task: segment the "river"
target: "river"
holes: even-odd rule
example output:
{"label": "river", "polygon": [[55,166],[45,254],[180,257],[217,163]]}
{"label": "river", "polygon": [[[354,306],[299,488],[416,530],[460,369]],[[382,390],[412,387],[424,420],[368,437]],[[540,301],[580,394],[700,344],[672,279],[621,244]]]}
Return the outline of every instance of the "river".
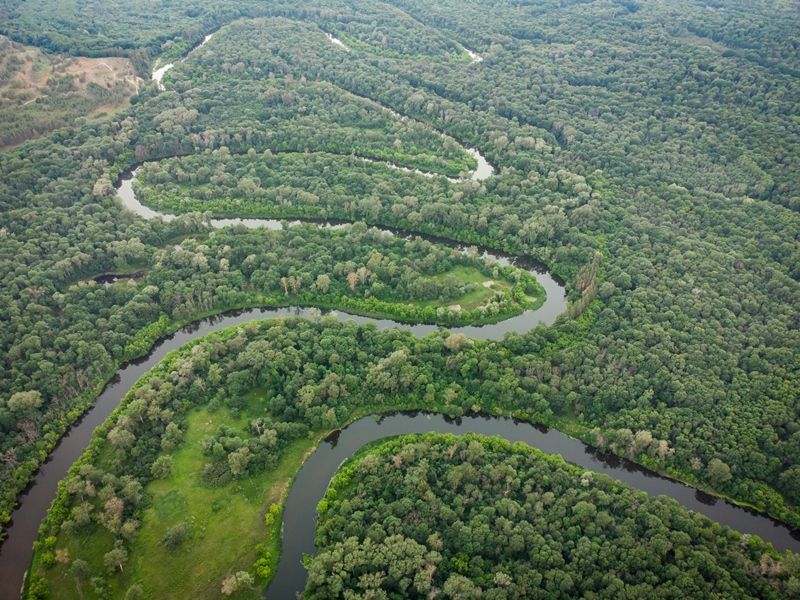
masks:
{"label": "river", "polygon": [[[166,89],[162,81],[165,74],[175,66],[175,63],[168,63],[153,71],[151,77],[153,81],[155,81],[157,86],[160,91],[165,91]],[[204,37],[204,39],[198,45],[194,47],[177,62],[185,61],[191,53],[207,44],[216,32],[212,32]]]}
{"label": "river", "polygon": [[[19,507],[12,512],[12,519],[7,528],[7,537],[0,547],[0,598],[12,598],[17,595],[29,564],[38,527],[55,496],[58,482],[65,477],[69,468],[88,444],[95,428],[107,418],[136,380],[161,360],[166,353],[201,335],[256,318],[296,316],[313,316],[306,308],[292,307],[273,310],[249,310],[204,320],[183,328],[172,336],[160,341],[146,357],[122,368],[79,422],[71,427],[44,463],[27,489],[19,498]],[[551,325],[567,308],[566,292],[563,286],[539,265],[533,261],[483,249],[484,258],[529,269],[546,291],[546,299],[542,306],[494,324],[479,326],[454,327],[450,330],[478,339],[502,338],[506,333],[527,331],[539,324]],[[136,198],[133,187],[136,170],[121,179],[117,187],[117,195],[123,207],[146,219],[174,220],[176,216],[158,212],[145,206]],[[333,313],[362,324],[372,323],[379,329],[406,327],[415,335],[423,336],[438,330],[437,326],[424,324],[409,326],[387,319],[376,319],[335,312]],[[283,224],[277,219],[219,218],[210,220],[211,227],[243,226],[253,228],[281,229]],[[463,178],[451,181],[484,180],[494,174],[494,167],[475,149],[464,149],[476,159],[478,167]],[[170,64],[153,71],[153,78],[162,90],[161,77],[174,65]],[[467,246],[441,240],[435,240],[466,252]],[[209,34],[197,48],[208,42],[214,34]],[[383,163],[391,167],[406,170],[405,167]],[[418,172],[425,176],[438,176],[431,173]],[[108,282],[101,277],[97,282],[103,284]],[[115,281],[125,276],[111,276]]]}
{"label": "river", "polygon": [[[651,494],[666,494],[687,507],[742,532],[757,534],[780,550],[800,551],[800,539],[785,525],[763,515],[707,495],[683,484],[664,478],[626,461],[597,454],[592,448],[557,431],[548,431],[504,418],[467,417],[454,421],[432,415],[393,415],[377,421],[373,418],[361,419],[323,444],[304,464],[289,494],[285,513],[283,551],[278,571],[268,591],[271,597],[294,598],[295,591],[303,589],[306,575],[301,560],[303,553],[314,553],[315,508],[339,464],[367,442],[391,435],[428,431],[500,435],[512,441],[522,441],[592,470],[607,473]],[[307,308],[292,307],[281,309],[240,311],[198,321],[159,341],[146,357],[125,365],[114,377],[83,417],[70,428],[38,471],[31,484],[21,496],[7,529],[7,537],[0,547],[0,599],[17,597],[32,554],[32,547],[38,528],[55,496],[57,485],[88,444],[95,428],[107,418],[133,384],[169,352],[200,336],[257,318],[314,316]],[[470,337],[483,339],[500,338],[507,332],[525,332],[540,323],[551,324],[566,308],[566,294],[562,285],[533,262],[522,258],[484,251],[484,257],[530,269],[548,294],[543,306],[492,325],[451,328]],[[168,221],[176,217],[154,211],[140,203],[133,192],[133,173],[121,180],[117,191],[123,206],[144,218],[158,218]],[[419,337],[439,329],[431,325],[408,326],[389,320],[336,313],[361,324],[372,323],[379,329],[406,327]],[[270,219],[213,219],[210,224],[215,227],[238,225],[279,229],[282,222]],[[462,179],[482,180],[495,174],[492,166],[476,149],[465,149],[477,159],[478,168]],[[163,90],[161,78],[174,64],[168,64],[154,71],[153,78]],[[210,33],[198,47],[210,41]],[[450,243],[463,251],[465,246]]]}
{"label": "river", "polygon": [[[221,329],[261,318],[302,317],[314,318],[318,312],[301,306],[277,309],[255,309],[233,312],[205,319],[188,325],[157,343],[146,357],[132,362],[121,368],[84,416],[69,429],[36,474],[31,484],[18,499],[19,505],[12,513],[12,519],[7,528],[7,537],[0,546],[0,599],[17,597],[32,555],[32,545],[36,538],[37,530],[56,494],[57,485],[66,475],[70,466],[79,458],[91,439],[94,429],[108,417],[135,382],[170,352],[197,338]],[[550,325],[567,307],[565,288],[535,263],[528,264],[523,260],[495,253],[486,255],[503,264],[511,262],[521,267],[527,267],[548,293],[545,302],[541,307],[494,324],[450,328],[473,338],[486,339],[501,338],[507,332],[529,330],[539,324]],[[419,337],[438,331],[438,326],[422,324],[409,326],[387,319],[377,319],[332,310],[330,314],[361,324],[374,324],[379,331],[403,326]]]}
{"label": "river", "polygon": [[[464,417],[455,421],[434,415],[394,415],[378,421],[372,417],[361,419],[324,443],[308,459],[300,471],[287,499],[281,563],[269,591],[271,597],[293,597],[293,591],[304,586],[305,572],[299,558],[304,553],[313,553],[315,507],[339,464],[367,442],[402,433],[436,432],[499,435],[511,441],[522,441],[547,452],[558,454],[575,464],[610,475],[652,495],[668,495],[686,507],[739,531],[758,535],[779,549],[800,552],[800,537],[787,526],[764,515],[707,494],[616,457],[599,454],[595,449],[556,430],[550,431],[506,418]],[[238,311],[198,321],[159,341],[147,356],[124,366],[106,387],[83,418],[70,428],[37,473],[31,485],[19,498],[20,506],[13,512],[6,539],[0,546],[0,598],[16,598],[32,555],[32,547],[38,528],[55,496],[57,485],[87,446],[95,428],[107,418],[134,383],[170,352],[197,338],[225,328],[261,318],[296,317],[312,316],[307,308],[283,308]],[[335,313],[360,324],[373,323],[379,329],[403,326],[391,321]],[[472,337],[489,337],[508,321],[474,328],[478,333]],[[427,324],[408,327],[417,336],[437,329]],[[534,317],[547,324],[548,313]]]}
{"label": "river", "polygon": [[666,495],[688,508],[741,532],[755,534],[770,542],[778,549],[800,551],[800,538],[780,522],[708,495],[682,483],[662,477],[640,466],[615,456],[603,454],[564,433],[501,417],[469,416],[453,419],[434,414],[405,414],[401,413],[378,418],[372,417],[362,418],[348,427],[329,436],[305,462],[294,482],[287,499],[284,514],[282,553],[276,573],[265,594],[270,600],[294,600],[297,593],[303,590],[307,576],[302,560],[304,554],[314,555],[315,549],[316,506],[324,495],[331,479],[341,464],[365,444],[387,437],[401,434],[434,432],[459,434],[472,433],[500,436],[512,442],[522,442],[546,452],[559,455],[569,462],[615,478],[652,495]]}

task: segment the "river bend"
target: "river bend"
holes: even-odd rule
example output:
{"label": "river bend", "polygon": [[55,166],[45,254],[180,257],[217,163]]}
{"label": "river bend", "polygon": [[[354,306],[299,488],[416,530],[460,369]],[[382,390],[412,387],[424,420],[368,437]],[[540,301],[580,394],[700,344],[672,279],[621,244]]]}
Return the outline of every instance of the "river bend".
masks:
{"label": "river bend", "polygon": [[366,444],[384,438],[401,434],[434,432],[460,434],[473,433],[503,437],[511,442],[522,442],[545,452],[562,456],[565,460],[596,472],[606,474],[653,495],[669,496],[685,507],[741,532],[759,535],[780,550],[800,551],[800,538],[782,523],[699,491],[685,484],[662,477],[636,464],[612,455],[604,454],[561,432],[502,417],[470,416],[452,419],[437,414],[417,413],[399,413],[381,417],[366,417],[329,436],[305,462],[292,485],[284,510],[282,553],[276,573],[264,595],[271,600],[292,600],[304,589],[307,576],[302,560],[304,554],[314,555],[315,549],[316,507],[326,491],[331,479],[342,463]]}
{"label": "river bend", "polygon": [[[326,441],[308,459],[298,474],[287,501],[284,517],[283,551],[278,570],[268,590],[270,598],[293,598],[304,586],[306,574],[301,562],[303,553],[314,553],[315,509],[338,465],[366,443],[392,435],[429,432],[499,435],[511,441],[522,441],[546,452],[559,454],[569,461],[592,470],[608,474],[648,493],[668,495],[686,507],[744,533],[757,534],[780,550],[800,551],[800,538],[785,525],[766,516],[708,495],[618,458],[601,455],[590,447],[557,431],[549,431],[505,418],[466,417],[453,421],[440,416],[397,414],[377,420],[371,417],[359,420]],[[32,547],[38,528],[55,496],[58,483],[87,446],[95,428],[107,418],[136,381],[170,352],[197,338],[218,330],[259,318],[312,317],[318,314],[300,306],[272,310],[258,309],[239,311],[198,321],[157,342],[146,357],[128,364],[119,370],[83,417],[71,426],[39,470],[28,488],[21,496],[7,528],[7,537],[0,547],[0,598],[17,598],[32,552]],[[451,328],[472,338],[501,338],[505,333],[527,331],[540,323],[550,325],[567,307],[565,288],[538,265],[523,258],[485,251],[484,256],[529,269],[547,292],[544,306],[494,324]],[[121,180],[116,192],[123,206],[141,217],[171,220],[176,216],[157,212],[141,204],[134,195],[133,173]],[[415,335],[422,336],[437,330],[436,325],[407,326],[388,319],[376,319],[333,312],[361,324],[372,323],[379,329],[406,327]],[[279,229],[282,222],[271,219],[211,219],[212,228],[239,225]],[[464,148],[477,160],[478,168],[466,176],[452,181],[482,180],[494,175],[494,168],[477,150]],[[162,77],[175,64],[171,63],[154,70],[152,77],[160,90],[164,89]],[[342,42],[329,35],[330,42],[347,49]],[[467,49],[474,63],[483,59]],[[382,162],[391,168],[410,170],[405,167]],[[210,40],[214,33],[206,36],[198,48]],[[422,176],[440,176],[436,174],[415,171]],[[462,245],[450,243],[454,247],[465,249]]]}

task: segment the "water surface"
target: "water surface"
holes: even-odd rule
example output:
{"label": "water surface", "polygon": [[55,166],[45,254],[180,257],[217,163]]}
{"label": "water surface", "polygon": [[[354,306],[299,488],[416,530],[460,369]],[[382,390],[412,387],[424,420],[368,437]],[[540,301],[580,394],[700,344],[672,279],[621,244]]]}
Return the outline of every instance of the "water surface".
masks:
{"label": "water surface", "polygon": [[593,471],[606,474],[653,495],[667,495],[685,507],[741,532],[758,535],[780,550],[800,551],[800,536],[781,523],[757,513],[707,495],[689,486],[660,476],[640,466],[615,456],[604,454],[560,432],[503,417],[469,416],[453,420],[436,414],[416,413],[400,413],[380,418],[368,417],[358,420],[348,427],[329,436],[307,460],[297,475],[287,499],[284,515],[282,554],[276,573],[264,595],[271,600],[292,600],[304,589],[307,576],[302,560],[304,554],[314,555],[315,549],[316,506],[324,495],[331,479],[341,464],[365,444],[394,435],[431,432],[460,434],[471,433],[499,436],[513,442],[522,442],[549,453],[560,455],[570,462]]}

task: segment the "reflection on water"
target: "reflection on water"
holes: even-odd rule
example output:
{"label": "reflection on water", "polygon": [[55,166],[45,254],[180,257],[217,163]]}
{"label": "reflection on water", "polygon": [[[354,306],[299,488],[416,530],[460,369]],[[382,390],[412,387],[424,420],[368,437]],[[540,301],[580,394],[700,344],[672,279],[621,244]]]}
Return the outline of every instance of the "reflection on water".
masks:
{"label": "reflection on water", "polygon": [[[527,331],[539,324],[551,325],[567,308],[566,289],[539,264],[529,259],[480,248],[484,259],[503,265],[513,264],[530,272],[544,289],[546,296],[543,305],[536,309],[526,311],[497,323],[485,325],[454,327],[449,330],[479,339],[501,339],[506,333],[513,332],[519,333]],[[142,205],[136,197],[132,184],[136,170],[122,178],[117,188],[117,194],[123,206],[136,214],[145,218],[160,218],[166,221],[174,220],[177,216],[160,213]],[[210,220],[210,226],[217,228],[239,225],[251,228],[262,227],[273,230],[283,229],[283,223],[276,219],[261,219],[227,218]],[[440,327],[433,325],[415,325],[408,328],[417,335],[424,335],[436,331]],[[458,249],[463,252],[469,250],[467,246],[444,239],[427,236],[431,241]],[[368,319],[362,322],[374,323],[381,328],[399,326],[397,322],[385,319]],[[395,235],[410,235],[405,232],[383,228],[384,233]],[[305,309],[297,307],[297,316],[307,316]],[[332,226],[327,222],[320,223],[314,222],[323,227]],[[290,225],[301,222],[293,221]]]}
{"label": "reflection on water", "polygon": [[[613,476],[653,494],[666,494],[688,507],[743,532],[756,533],[780,549],[800,550],[800,542],[786,526],[764,516],[716,499],[682,484],[659,477],[640,467],[614,456],[604,455],[557,431],[502,418],[466,417],[453,420],[436,415],[418,414],[362,419],[344,430],[332,433],[321,448],[308,459],[292,487],[285,512],[284,550],[276,577],[270,588],[270,596],[294,598],[294,592],[303,588],[306,579],[301,559],[304,552],[314,553],[314,509],[338,465],[367,442],[391,435],[429,431],[462,433],[471,432],[502,436],[512,441],[524,441],[545,451],[560,454],[572,462]],[[6,539],[0,547],[0,598],[13,598],[18,595],[38,527],[55,495],[57,485],[86,447],[95,428],[107,418],[133,384],[169,352],[200,336],[257,318],[309,316],[308,308],[293,307],[280,309],[239,311],[193,323],[158,342],[146,357],[131,362],[118,372],[98,397],[94,406],[69,429],[37,473],[31,484],[20,497],[20,506],[13,512]],[[495,324],[451,328],[472,338],[501,338],[505,333],[527,331],[539,324],[551,324],[567,308],[565,288],[538,265],[524,258],[484,251],[484,256],[505,264],[511,263],[530,270],[548,294],[543,306]],[[174,215],[163,214],[142,205],[134,196],[131,174],[121,180],[117,191],[123,205],[143,218],[176,219]],[[238,225],[281,229],[281,221],[269,219],[212,219],[211,226],[218,227]],[[494,167],[475,149],[467,149],[479,164],[469,179],[480,181],[494,175]],[[333,312],[336,317],[375,325],[378,330],[405,326],[387,319],[375,319]],[[430,324],[407,327],[414,335],[422,336],[440,329]],[[154,71],[152,76],[162,91],[162,78],[175,64],[170,63]],[[483,59],[476,54],[466,50],[476,63]],[[437,239],[464,251],[464,246]],[[345,47],[341,41],[329,36],[331,42]],[[210,33],[197,48],[201,47],[212,38]]]}
{"label": "reflection on water", "polygon": [[329,437],[307,460],[295,479],[288,497],[284,514],[282,555],[275,576],[267,590],[266,596],[271,599],[292,599],[305,587],[306,573],[302,560],[305,554],[314,555],[315,548],[316,507],[327,489],[330,480],[343,462],[366,444],[384,438],[401,434],[434,432],[459,434],[472,433],[500,436],[512,442],[523,442],[546,452],[563,456],[566,460],[585,468],[608,475],[653,495],[667,495],[686,507],[741,532],[759,535],[780,550],[800,551],[800,539],[784,525],[764,516],[715,498],[713,503],[706,502],[703,494],[684,484],[664,478],[640,466],[615,456],[596,451],[560,432],[507,418],[473,415],[452,419],[437,414],[419,413],[395,413],[378,418],[366,417]]}
{"label": "reflection on water", "polygon": [[[37,530],[55,496],[58,482],[65,477],[69,468],[79,457],[90,441],[94,429],[106,419],[137,380],[160,361],[167,353],[197,338],[212,332],[260,318],[313,317],[321,311],[299,307],[289,307],[276,309],[255,309],[231,312],[194,322],[157,342],[147,356],[133,361],[121,369],[98,397],[93,407],[76,423],[71,427],[36,474],[30,486],[19,498],[20,505],[12,514],[12,519],[7,528],[7,537],[0,547],[0,598],[13,598],[18,596],[25,571],[28,567]],[[453,328],[452,331],[462,332],[474,338],[501,338],[506,331],[525,331],[540,323],[550,324],[566,307],[565,289],[546,273],[537,273],[537,278],[548,290],[547,300],[541,308],[492,325]],[[407,326],[388,319],[376,319],[334,311],[321,312],[361,324],[372,324],[379,330],[401,327],[408,328],[415,336],[423,336],[440,329],[432,325]],[[499,254],[498,260],[508,260]]]}

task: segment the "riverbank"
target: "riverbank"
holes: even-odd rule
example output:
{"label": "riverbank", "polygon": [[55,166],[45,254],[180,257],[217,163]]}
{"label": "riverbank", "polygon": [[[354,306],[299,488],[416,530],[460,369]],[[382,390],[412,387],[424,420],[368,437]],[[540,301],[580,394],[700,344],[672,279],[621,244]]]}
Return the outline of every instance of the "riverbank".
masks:
{"label": "riverbank", "polygon": [[[125,348],[124,356],[128,362],[123,366],[118,364],[104,373],[95,384],[85,390],[59,428],[53,428],[41,449],[42,463],[29,465],[19,473],[18,480],[32,481],[22,495],[18,497],[18,506],[10,512],[6,531],[7,537],[0,545],[0,594],[13,596],[19,589],[30,560],[32,545],[37,536],[37,530],[56,494],[57,486],[89,443],[94,429],[104,422],[138,379],[165,357],[168,352],[209,333],[260,318],[321,317],[319,309],[294,306],[274,309],[261,309],[259,299],[250,303],[197,314],[184,320],[174,321],[165,316],[139,332]],[[552,278],[539,274],[547,290],[547,300],[538,310],[527,311],[516,317],[487,326],[467,326],[451,329],[474,338],[500,338],[508,331],[531,328],[537,323],[551,324],[566,306],[566,293]],[[337,312],[333,316],[361,324],[372,324],[381,331],[403,325],[395,321]],[[439,327],[432,325],[416,325],[408,328],[414,335],[419,337],[439,331]]]}
{"label": "riverbank", "polygon": [[[650,493],[669,495],[688,507],[743,532],[760,535],[780,548],[798,546],[788,528],[769,519],[722,501],[709,505],[709,499],[697,494],[693,488],[655,476],[653,472],[613,456],[601,454],[589,446],[558,431],[550,431],[504,416],[486,417],[467,415],[452,422],[433,415],[405,417],[387,417],[369,434],[377,438],[408,431],[406,417],[412,419],[412,432],[439,431],[472,432],[502,436],[534,445],[545,451],[559,454],[569,461],[602,472],[606,472]],[[345,422],[344,428],[336,437],[336,448],[341,449],[348,431],[361,431],[375,423],[375,419],[363,415],[395,410],[434,409],[456,415],[463,413],[463,409],[442,403],[424,401],[418,396],[394,396],[390,409],[375,403],[356,408]],[[205,332],[199,332],[176,346],[177,350],[160,363],[149,365],[145,377],[138,378],[114,414],[123,415],[132,392],[154,378],[163,379],[179,358],[190,356],[195,345],[210,342],[211,338],[200,339]],[[73,474],[80,464],[90,464],[100,456],[107,432],[114,426],[115,416],[103,421],[86,453],[70,470]],[[283,531],[289,531],[288,523],[301,501],[296,498],[293,486],[284,504],[287,524]],[[275,534],[278,529],[272,528],[260,546],[273,548],[261,555],[269,564],[274,562]],[[318,460],[328,461],[326,444],[319,445],[321,451],[310,455],[297,476],[299,481],[308,464]],[[57,520],[43,530],[59,532],[58,519],[64,517],[60,509],[52,509],[47,517]],[[291,545],[300,537],[284,533],[285,551],[292,557]],[[311,522],[313,513],[304,513],[297,522]],[[394,423],[399,418],[396,429],[381,428],[381,424]],[[319,440],[322,429],[310,434],[309,440]],[[335,471],[342,457],[336,454],[331,467]],[[283,490],[270,492],[270,498],[284,497]],[[262,502],[255,507],[255,515],[268,508]],[[508,411],[497,406],[494,415],[509,415]],[[239,320],[241,324],[251,322],[254,315],[250,314]],[[228,329],[223,334],[228,337],[236,333],[237,329]],[[280,577],[283,568],[279,562],[275,577]],[[59,495],[66,493],[66,488],[59,484]],[[314,481],[328,481],[316,474]],[[355,439],[359,448],[364,438]],[[257,520],[247,528],[260,526]],[[63,505],[64,501],[57,501],[54,506]],[[301,491],[300,495],[304,498],[309,494]],[[280,485],[286,485],[282,478]]]}

